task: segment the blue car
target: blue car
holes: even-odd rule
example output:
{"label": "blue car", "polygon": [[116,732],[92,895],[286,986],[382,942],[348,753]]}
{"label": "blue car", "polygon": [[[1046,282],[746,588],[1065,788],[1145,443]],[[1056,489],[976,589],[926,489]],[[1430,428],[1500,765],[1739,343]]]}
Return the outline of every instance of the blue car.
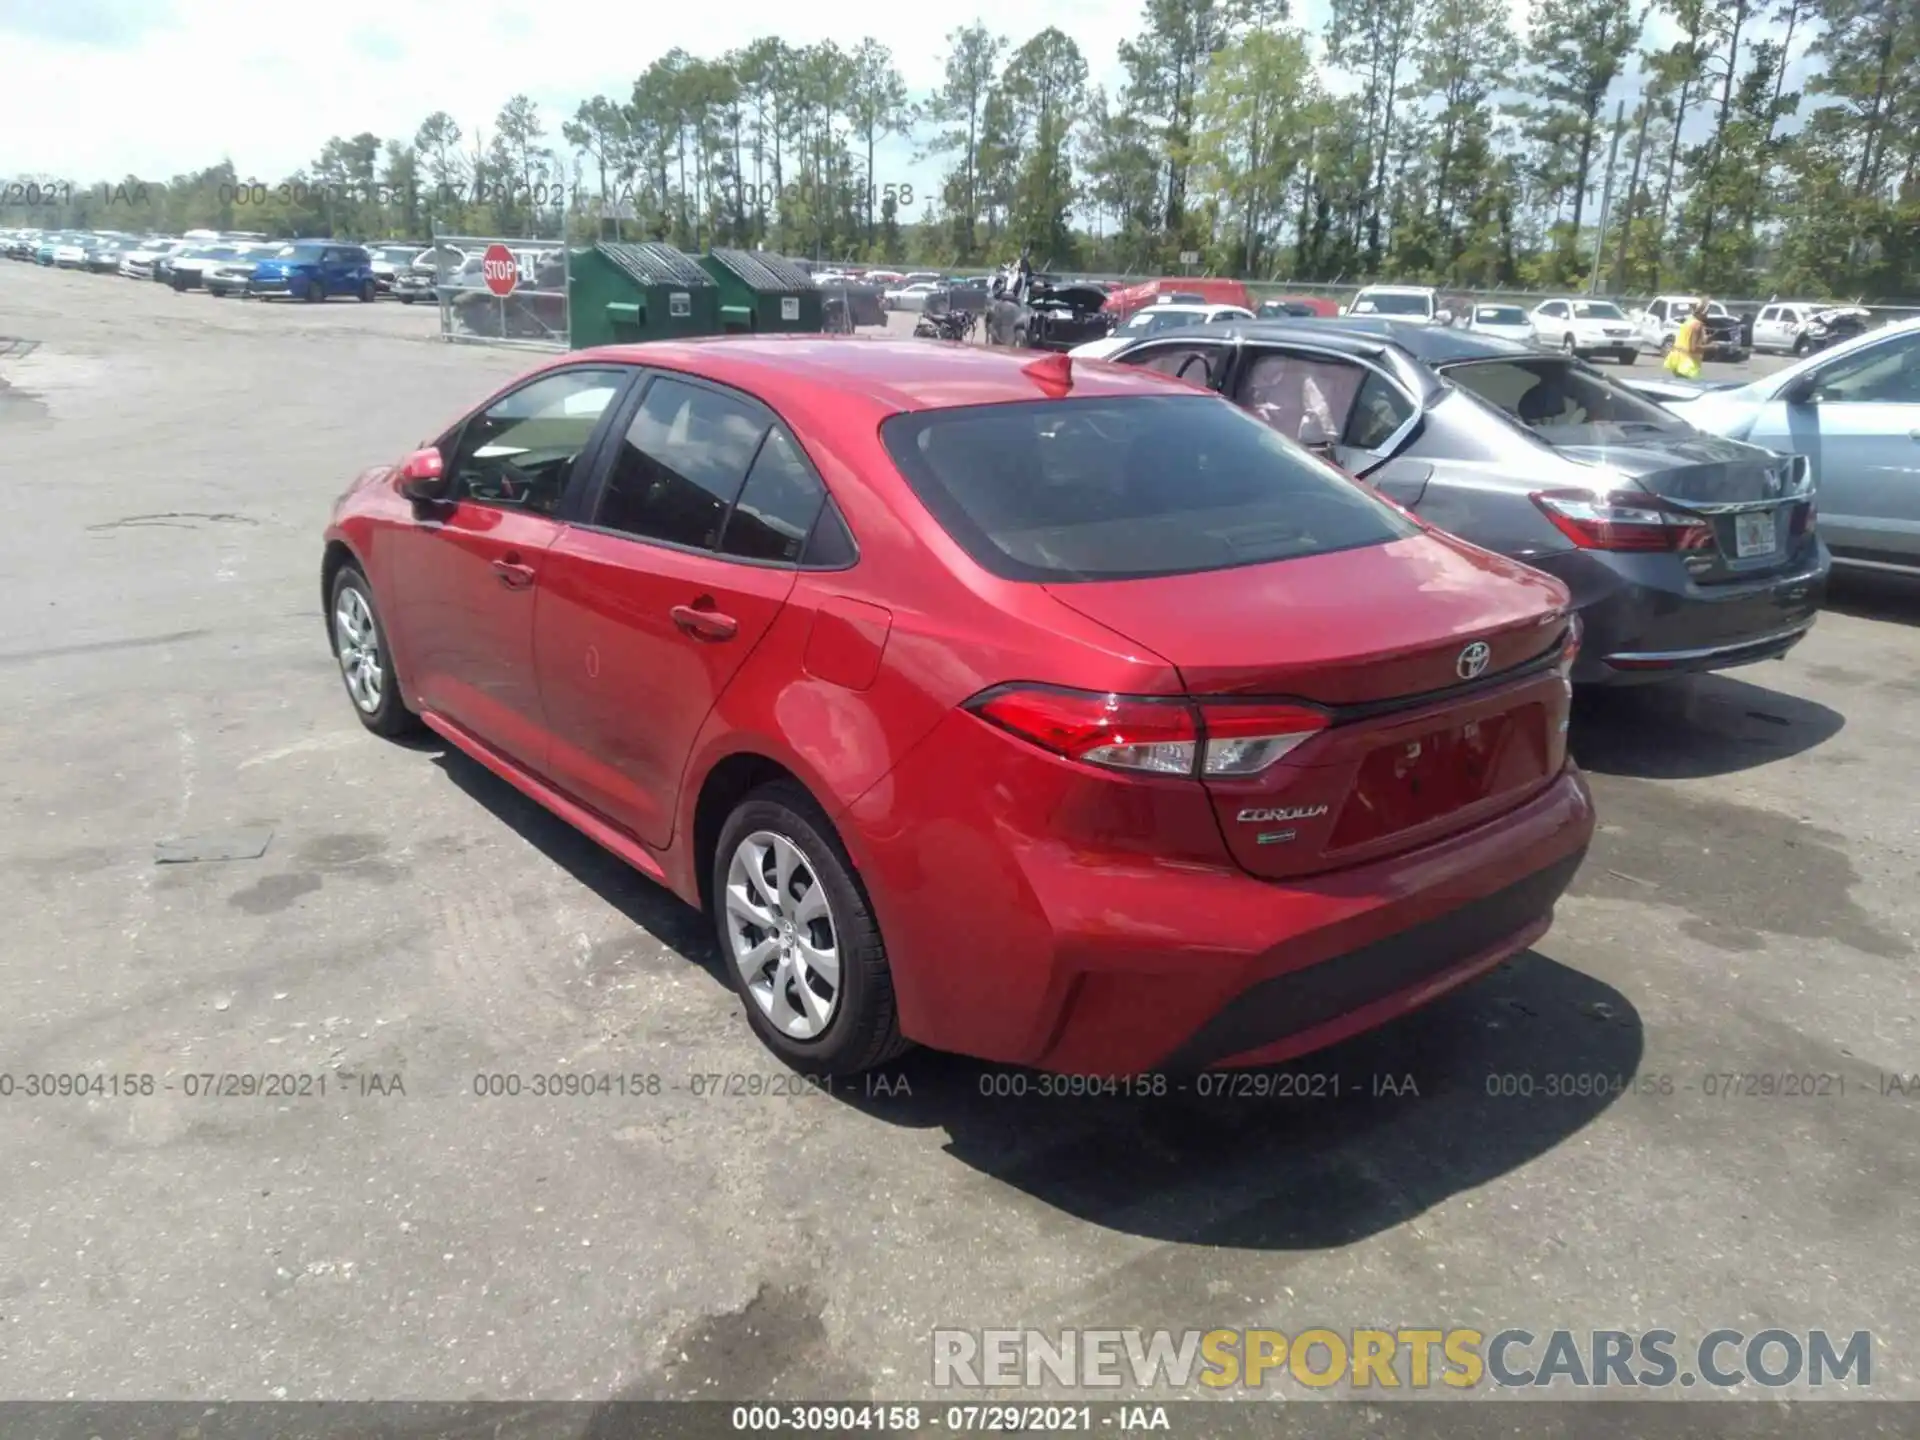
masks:
{"label": "blue car", "polygon": [[370,253],[362,246],[325,241],[298,241],[287,244],[275,255],[256,264],[247,293],[261,298],[281,296],[319,302],[336,295],[354,296],[366,302],[375,301],[378,291]]}

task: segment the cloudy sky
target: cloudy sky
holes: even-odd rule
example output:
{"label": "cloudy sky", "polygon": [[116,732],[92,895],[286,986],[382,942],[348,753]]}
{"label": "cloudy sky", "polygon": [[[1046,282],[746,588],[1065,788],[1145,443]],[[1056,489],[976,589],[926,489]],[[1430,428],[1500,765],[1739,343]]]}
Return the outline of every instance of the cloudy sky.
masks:
{"label": "cloudy sky", "polygon": [[[845,24],[839,7],[741,0],[726,4],[537,5],[531,0],[332,0],[314,12],[246,0],[0,0],[0,40],[13,134],[0,159],[0,173],[49,175],[86,183],[133,174],[160,179],[230,157],[242,177],[274,181],[312,160],[328,136],[370,131],[382,137],[410,137],[425,114],[444,108],[471,133],[517,91],[536,99],[553,135],[581,98],[597,93],[625,96],[645,64],[675,45],[710,56],[771,32],[797,44],[833,38],[850,45],[869,32],[888,45],[916,98],[938,83],[945,33],[967,12],[940,5],[872,5],[863,24]],[[1138,28],[1142,0],[975,0],[980,20],[1017,41],[1052,23],[1076,38],[1088,58],[1094,81],[1118,85],[1116,47]],[[912,145],[896,140],[876,162],[877,183],[910,184],[922,195],[935,178],[935,165],[915,161]],[[1295,13],[1313,34],[1323,26],[1327,0],[1303,0]]]}

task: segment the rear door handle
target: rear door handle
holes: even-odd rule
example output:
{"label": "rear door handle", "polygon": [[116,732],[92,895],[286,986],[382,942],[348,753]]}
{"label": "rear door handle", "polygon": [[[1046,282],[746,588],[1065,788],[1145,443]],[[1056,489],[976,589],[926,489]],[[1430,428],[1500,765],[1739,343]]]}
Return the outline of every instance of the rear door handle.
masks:
{"label": "rear door handle", "polygon": [[697,639],[719,641],[731,639],[737,633],[738,623],[733,617],[714,611],[683,605],[673,607],[669,614],[677,627]]}
{"label": "rear door handle", "polygon": [[503,585],[511,589],[528,588],[534,583],[535,573],[531,567],[503,559],[492,561],[492,567]]}

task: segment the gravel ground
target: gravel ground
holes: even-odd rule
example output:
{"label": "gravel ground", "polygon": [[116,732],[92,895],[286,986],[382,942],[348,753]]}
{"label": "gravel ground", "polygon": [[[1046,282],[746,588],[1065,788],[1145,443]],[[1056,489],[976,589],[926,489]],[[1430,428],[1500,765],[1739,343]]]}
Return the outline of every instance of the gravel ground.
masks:
{"label": "gravel ground", "polygon": [[[930,1330],[995,1326],[1668,1327],[1688,1342],[1717,1327],[1874,1331],[1873,1394],[1920,1398],[1910,1198],[1920,1186],[1920,1095],[1885,1094],[1885,1076],[1920,1071],[1914,963],[1920,835],[1909,777],[1920,672],[1920,605],[1910,588],[1851,585],[1786,661],[1581,707],[1574,736],[1604,823],[1555,929],[1532,951],[1443,1004],[1301,1067],[1346,1077],[1340,1100],[1098,1102],[984,1097],[981,1065],[917,1052],[887,1073],[887,1094],[694,1096],[693,1075],[776,1077],[721,980],[703,920],[458,756],[366,736],[342,696],[318,609],[319,536],[330,502],[359,467],[400,454],[527,363],[525,355],[434,342],[432,312],[390,304],[265,307],[11,264],[1,275],[0,374],[0,449],[13,510],[0,536],[0,668],[15,698],[0,722],[0,1069],[16,1087],[0,1104],[0,1398],[916,1397],[930,1395]],[[659,1074],[656,1097],[478,1098],[477,1074]],[[329,1076],[325,1098],[189,1098],[186,1076],[228,1072]],[[154,1095],[29,1098],[24,1076],[52,1072],[161,1077]],[[1726,1097],[1712,1075],[1837,1076],[1845,1095]],[[156,866],[156,841],[241,839],[271,831],[259,858]],[[1550,1075],[1636,1076],[1626,1093],[1547,1099]],[[1418,1094],[1373,1095],[1371,1075],[1412,1076]]]}

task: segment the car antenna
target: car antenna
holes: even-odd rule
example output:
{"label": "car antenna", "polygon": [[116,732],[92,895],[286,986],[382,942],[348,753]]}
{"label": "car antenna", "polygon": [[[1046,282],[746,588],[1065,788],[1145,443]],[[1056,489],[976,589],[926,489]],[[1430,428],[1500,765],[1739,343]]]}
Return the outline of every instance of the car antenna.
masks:
{"label": "car antenna", "polygon": [[1022,366],[1022,373],[1032,377],[1051,398],[1062,398],[1072,389],[1073,377],[1070,357],[1064,352],[1053,352]]}

